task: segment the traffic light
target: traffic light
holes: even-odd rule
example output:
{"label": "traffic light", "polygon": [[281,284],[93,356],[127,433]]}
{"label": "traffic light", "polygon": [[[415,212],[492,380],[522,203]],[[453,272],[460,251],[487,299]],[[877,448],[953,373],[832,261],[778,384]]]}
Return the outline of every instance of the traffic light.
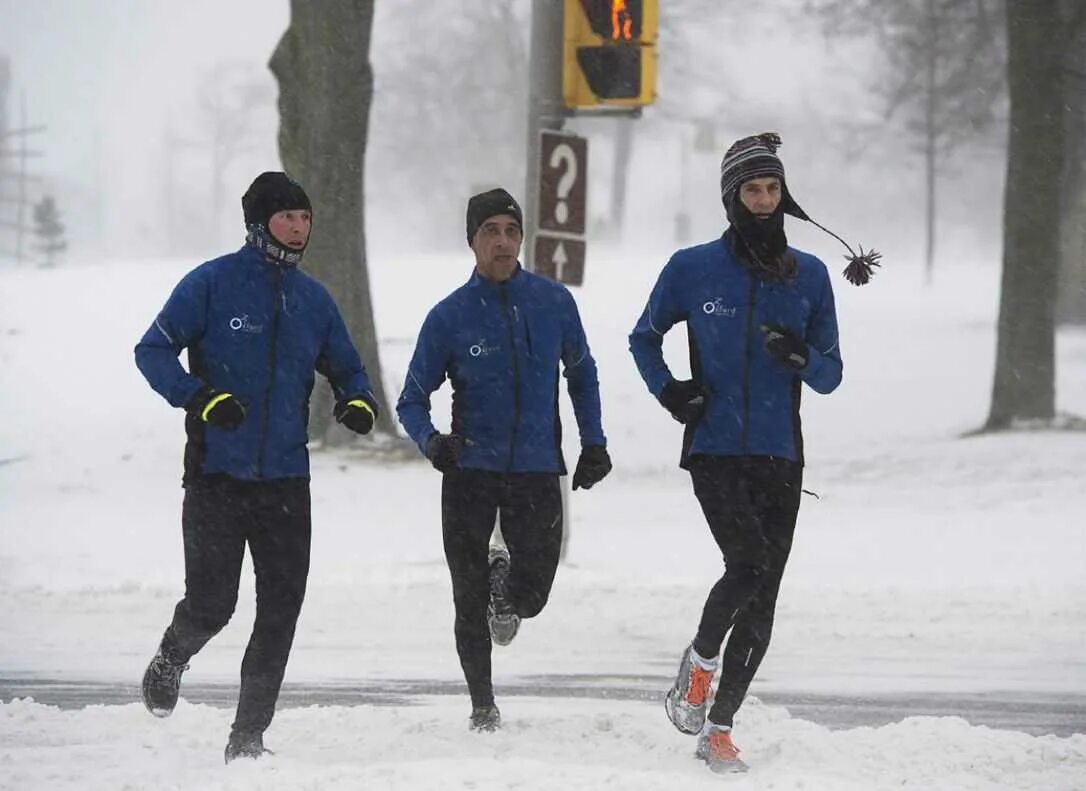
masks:
{"label": "traffic light", "polygon": [[571,108],[592,107],[601,104],[635,107],[653,103],[655,96],[656,62],[655,48],[658,26],[658,0],[564,0],[563,95],[566,106]]}

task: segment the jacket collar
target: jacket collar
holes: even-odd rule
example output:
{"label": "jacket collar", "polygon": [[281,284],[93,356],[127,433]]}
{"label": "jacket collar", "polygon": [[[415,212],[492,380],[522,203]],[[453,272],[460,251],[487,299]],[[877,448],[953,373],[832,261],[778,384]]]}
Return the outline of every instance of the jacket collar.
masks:
{"label": "jacket collar", "polygon": [[268,262],[283,269],[296,268],[300,263],[305,250],[291,250],[278,243],[262,225],[256,224],[247,227],[246,240],[246,246],[254,249]]}
{"label": "jacket collar", "polygon": [[260,267],[262,269],[270,272],[279,271],[285,274],[298,268],[296,266],[283,263],[270,259],[264,252],[257,247],[247,242],[239,249],[238,254],[249,264]]}
{"label": "jacket collar", "polygon": [[494,295],[498,294],[501,286],[505,286],[508,292],[516,292],[526,280],[522,266],[518,261],[517,266],[510,278],[502,283],[495,283],[487,279],[474,270],[466,285],[470,288],[479,290],[483,294]]}

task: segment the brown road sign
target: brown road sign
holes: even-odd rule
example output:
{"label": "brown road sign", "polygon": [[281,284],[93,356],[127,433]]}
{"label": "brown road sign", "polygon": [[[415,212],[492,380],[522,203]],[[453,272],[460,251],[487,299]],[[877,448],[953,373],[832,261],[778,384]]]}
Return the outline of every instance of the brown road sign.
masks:
{"label": "brown road sign", "polygon": [[546,130],[541,133],[540,183],[538,228],[543,231],[552,231],[582,236],[585,232],[587,165],[587,139]]}
{"label": "brown road sign", "polygon": [[569,285],[582,285],[584,277],[586,243],[582,240],[555,236],[544,233],[536,234],[534,249],[533,266],[536,273]]}

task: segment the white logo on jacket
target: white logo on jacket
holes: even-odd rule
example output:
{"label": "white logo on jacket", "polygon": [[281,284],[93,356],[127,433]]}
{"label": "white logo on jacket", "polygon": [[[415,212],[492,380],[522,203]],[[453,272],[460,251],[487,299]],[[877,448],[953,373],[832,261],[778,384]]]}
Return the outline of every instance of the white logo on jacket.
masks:
{"label": "white logo on jacket", "polygon": [[738,309],[734,306],[725,306],[723,298],[718,297],[712,300],[707,301],[703,304],[702,309],[705,314],[717,316],[724,318],[735,318]]}
{"label": "white logo on jacket", "polygon": [[231,330],[243,332],[251,334],[257,334],[263,331],[263,325],[253,323],[246,313],[239,317],[234,317],[229,320],[229,326]]}
{"label": "white logo on jacket", "polygon": [[475,357],[484,356],[499,351],[501,347],[496,345],[489,345],[485,339],[480,339],[478,342],[470,346],[468,350],[470,356]]}

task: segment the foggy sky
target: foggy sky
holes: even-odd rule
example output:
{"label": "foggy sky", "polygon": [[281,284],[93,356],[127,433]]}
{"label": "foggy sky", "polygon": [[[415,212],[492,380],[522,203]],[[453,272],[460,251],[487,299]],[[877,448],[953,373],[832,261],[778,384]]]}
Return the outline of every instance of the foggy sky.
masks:
{"label": "foggy sky", "polygon": [[[129,0],[0,0],[0,52],[10,58],[13,82],[8,115],[18,124],[20,96],[25,94],[29,121],[49,126],[31,145],[47,154],[32,164],[56,196],[73,243],[70,257],[118,259],[171,256],[169,235],[163,227],[166,174],[170,165],[178,182],[174,235],[183,234],[187,256],[194,248],[212,255],[242,222],[237,199],[256,171],[278,167],[274,105],[260,116],[252,148],[224,172],[224,213],[216,230],[205,221],[210,157],[198,147],[178,150],[166,161],[166,131],[191,142],[207,135],[198,104],[201,81],[218,64],[250,68],[275,93],[275,82],[265,66],[290,18],[288,0],[192,0],[184,4]],[[883,107],[865,90],[877,68],[841,43],[824,44],[814,23],[796,24],[794,13],[767,8],[743,25],[691,29],[686,52],[661,40],[660,58],[683,58],[699,85],[660,84],[669,104],[714,120],[720,130],[712,152],[688,151],[686,178],[681,178],[682,145],[693,140],[693,128],[665,118],[659,108],[648,108],[638,127],[627,224],[633,234],[669,235],[677,208],[684,205],[693,213],[696,238],[717,234],[722,226],[716,172],[723,149],[736,137],[768,129],[781,131],[785,144],[781,152],[795,196],[812,216],[845,236],[914,264],[922,249],[922,161],[894,134],[846,144],[849,119],[879,119]],[[944,172],[940,207],[944,249],[950,256],[975,253],[992,258],[998,246],[1002,165],[998,155],[965,149]],[[597,211],[607,206],[610,131],[599,122],[573,121],[568,128],[592,136],[590,202]],[[377,90],[374,107],[393,98],[382,94],[382,53],[392,39],[378,10],[373,40]],[[372,184],[373,162],[369,162],[367,205],[371,227],[390,226],[374,220],[391,211]],[[373,124],[371,143],[394,138],[396,131]],[[798,226],[794,234],[801,244],[817,238]],[[839,252],[820,238],[815,250]],[[460,229],[450,227],[449,240],[456,241]],[[449,218],[463,211],[453,204]]]}
{"label": "foggy sky", "polygon": [[[153,204],[162,202],[163,139],[169,122],[182,134],[198,135],[196,92],[200,77],[221,61],[238,61],[262,69],[289,20],[288,2],[268,0],[189,0],[181,4],[129,0],[0,0],[0,52],[10,57],[13,87],[8,107],[13,123],[18,123],[20,94],[25,94],[29,121],[47,125],[48,132],[34,137],[32,147],[46,151],[46,157],[33,163],[54,186],[74,239],[103,236],[102,254],[123,257],[128,249],[146,253],[160,236],[160,213]],[[263,157],[268,166],[277,166],[274,125],[264,134]],[[193,161],[178,163],[194,169],[204,164],[193,155]]]}

